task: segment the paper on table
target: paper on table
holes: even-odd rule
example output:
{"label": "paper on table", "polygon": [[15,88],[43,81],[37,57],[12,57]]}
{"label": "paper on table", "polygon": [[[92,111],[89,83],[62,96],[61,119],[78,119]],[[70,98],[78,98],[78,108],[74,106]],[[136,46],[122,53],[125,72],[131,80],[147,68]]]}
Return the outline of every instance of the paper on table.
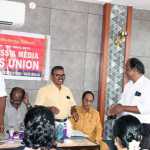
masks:
{"label": "paper on table", "polygon": [[1,133],[0,134],[0,141],[4,139],[5,139],[5,134]]}
{"label": "paper on table", "polygon": [[78,130],[72,130],[71,136],[75,137],[73,136],[82,137],[87,137],[89,136],[84,133]]}
{"label": "paper on table", "polygon": [[22,146],[21,142],[19,141],[12,141],[12,142],[8,140],[4,140],[0,142],[5,142],[0,144],[0,149],[5,148],[13,148]]}
{"label": "paper on table", "polygon": [[0,140],[1,145],[3,143],[5,143],[9,141],[6,139],[2,140]]}

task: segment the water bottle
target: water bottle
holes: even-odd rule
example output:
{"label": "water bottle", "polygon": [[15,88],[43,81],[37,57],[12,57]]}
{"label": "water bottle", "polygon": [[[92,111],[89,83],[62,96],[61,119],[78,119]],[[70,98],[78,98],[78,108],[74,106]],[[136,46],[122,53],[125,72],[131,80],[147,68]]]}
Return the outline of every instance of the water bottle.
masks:
{"label": "water bottle", "polygon": [[63,138],[66,139],[67,137],[67,126],[66,122],[64,122],[63,133]]}
{"label": "water bottle", "polygon": [[9,129],[9,139],[13,139],[14,133],[15,131],[13,126],[12,125]]}
{"label": "water bottle", "polygon": [[19,139],[22,140],[23,140],[24,136],[24,126],[21,122],[19,132]]}
{"label": "water bottle", "polygon": [[70,121],[71,120],[67,120],[66,124],[67,122],[67,137],[70,138],[72,134],[72,125]]}
{"label": "water bottle", "polygon": [[64,127],[63,129],[63,124],[60,123],[56,125],[56,133],[55,131],[56,140],[60,142],[63,141],[64,135],[63,136],[64,132],[63,134]]}

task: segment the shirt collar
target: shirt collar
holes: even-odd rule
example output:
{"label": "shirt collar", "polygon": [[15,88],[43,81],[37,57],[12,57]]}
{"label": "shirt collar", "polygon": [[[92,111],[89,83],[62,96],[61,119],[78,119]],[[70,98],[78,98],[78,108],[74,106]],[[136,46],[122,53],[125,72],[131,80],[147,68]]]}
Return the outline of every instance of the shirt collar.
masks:
{"label": "shirt collar", "polygon": [[146,78],[145,77],[143,74],[135,83],[132,84],[137,85],[138,85],[142,83],[144,82],[142,81]]}
{"label": "shirt collar", "polygon": [[51,84],[53,87],[54,88],[58,90],[59,92],[63,87],[63,85],[61,85],[61,89],[58,88],[53,82],[52,80]]}
{"label": "shirt collar", "polygon": [[81,103],[80,108],[81,106],[81,111],[84,113],[91,113],[92,111],[92,107],[90,107],[88,112],[84,110],[84,109],[82,105]]}
{"label": "shirt collar", "polygon": [[9,108],[10,107],[18,111],[20,108],[21,110],[22,102],[18,108],[17,110],[11,103],[9,99],[7,104]]}

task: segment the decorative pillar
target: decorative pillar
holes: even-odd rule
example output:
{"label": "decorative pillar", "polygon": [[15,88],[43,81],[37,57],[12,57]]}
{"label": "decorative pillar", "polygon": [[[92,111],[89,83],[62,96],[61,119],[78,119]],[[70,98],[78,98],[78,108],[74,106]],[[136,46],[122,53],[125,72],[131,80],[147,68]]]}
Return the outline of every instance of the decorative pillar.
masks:
{"label": "decorative pillar", "polygon": [[111,139],[111,135],[108,134],[113,132],[109,131],[112,129],[112,121],[106,119],[106,112],[110,105],[118,102],[121,93],[122,93],[124,82],[124,77],[123,70],[125,61],[127,58],[128,53],[127,52],[130,47],[131,33],[131,31],[132,7],[128,7],[119,5],[111,5],[110,3],[106,3],[103,7],[103,19],[101,48],[100,63],[100,70],[99,91],[99,103],[98,107],[100,112],[101,120],[104,127],[105,125],[105,138],[107,139]]}
{"label": "decorative pillar", "polygon": [[98,106],[100,113],[102,125],[104,125],[104,121],[105,107],[106,88],[107,74],[107,68],[106,70],[108,63],[108,57],[109,53],[108,55],[109,43],[109,30],[110,30],[109,28],[110,20],[111,4],[108,3],[103,6],[103,12],[106,12],[104,13],[103,14],[102,34],[102,37],[100,59],[100,72],[99,89],[99,94],[98,92],[99,101]]}

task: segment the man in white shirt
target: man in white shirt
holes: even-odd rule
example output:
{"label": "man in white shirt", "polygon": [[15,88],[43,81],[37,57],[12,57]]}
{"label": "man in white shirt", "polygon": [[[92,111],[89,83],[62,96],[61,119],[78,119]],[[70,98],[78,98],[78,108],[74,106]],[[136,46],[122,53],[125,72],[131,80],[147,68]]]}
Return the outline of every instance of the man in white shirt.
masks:
{"label": "man in white shirt", "polygon": [[7,96],[5,83],[4,79],[1,75],[1,71],[0,73],[0,132],[1,134],[4,130],[4,116],[6,101],[6,96]]}
{"label": "man in white shirt", "polygon": [[19,131],[23,126],[23,121],[26,113],[28,109],[29,103],[29,99],[27,95],[26,94],[24,89],[20,87],[16,87],[12,88],[12,89],[10,93],[10,99],[6,101],[5,115],[4,120],[5,129],[6,131],[13,127],[15,131]]}
{"label": "man in white shirt", "polygon": [[130,114],[136,117],[143,123],[150,123],[150,108],[149,110],[150,102],[150,80],[148,79],[144,76],[145,70],[143,63],[140,60],[136,58],[129,58],[127,62],[125,68],[125,73],[129,81],[126,85],[125,84],[124,90],[118,103],[119,104],[113,104],[110,108],[108,112],[108,114],[109,116],[122,115]]}

